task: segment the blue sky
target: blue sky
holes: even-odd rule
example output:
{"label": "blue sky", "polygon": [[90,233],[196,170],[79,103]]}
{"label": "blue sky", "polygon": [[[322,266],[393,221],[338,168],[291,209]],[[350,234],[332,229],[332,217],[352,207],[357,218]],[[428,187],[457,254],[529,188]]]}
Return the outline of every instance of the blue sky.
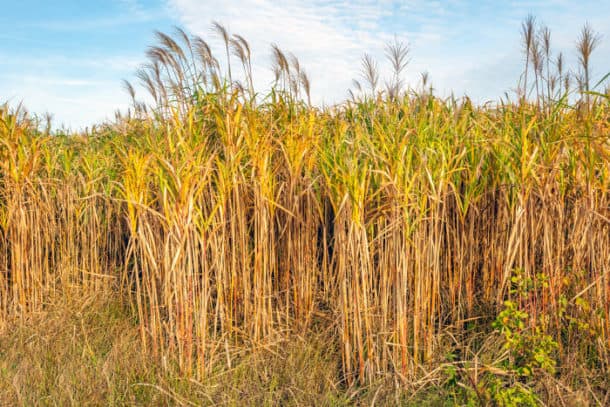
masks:
{"label": "blue sky", "polygon": [[519,35],[521,21],[530,13],[551,29],[554,49],[565,53],[571,66],[575,66],[575,42],[582,25],[587,22],[602,35],[602,42],[593,57],[593,77],[598,78],[610,71],[610,1],[526,0],[501,1],[429,0],[335,0],[283,1],[261,0],[57,0],[0,0],[0,100],[15,104],[22,101],[29,110],[38,113],[52,112],[57,126],[80,128],[111,117],[114,111],[128,107],[128,97],[121,86],[121,79],[133,79],[135,69],[144,62],[146,47],[154,43],[153,30],[170,31],[175,24],[201,36],[214,45],[219,45],[210,30],[210,23],[215,19],[248,39],[252,47],[257,89],[265,89],[271,81],[270,60],[270,44],[274,43],[298,56],[311,78],[313,101],[319,103],[333,103],[345,98],[352,79],[358,77],[360,58],[365,51],[382,60],[384,43],[396,37],[410,44],[411,58],[406,77],[410,85],[417,85],[421,72],[427,71],[438,94],[469,95],[479,102],[496,99],[515,86],[522,68]]}

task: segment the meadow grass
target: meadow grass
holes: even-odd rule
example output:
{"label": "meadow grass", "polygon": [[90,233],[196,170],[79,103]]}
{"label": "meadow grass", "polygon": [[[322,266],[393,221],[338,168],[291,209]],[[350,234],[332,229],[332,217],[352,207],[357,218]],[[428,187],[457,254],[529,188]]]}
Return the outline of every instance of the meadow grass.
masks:
{"label": "meadow grass", "polygon": [[[137,74],[153,103],[140,102],[131,83],[124,84],[134,101],[131,111],[87,134],[53,134],[21,109],[0,108],[0,388],[7,403],[36,404],[364,404],[607,404],[610,400],[610,111],[608,92],[590,85],[590,55],[599,40],[587,25],[579,41],[580,71],[575,90],[563,65],[553,63],[549,30],[539,29],[531,17],[523,25],[526,66],[516,99],[477,107],[468,99],[440,99],[427,89],[427,74],[420,92],[407,88],[401,78],[410,48],[398,41],[386,49],[395,73],[382,87],[374,60],[365,55],[362,74],[369,90],[357,82],[350,101],[326,109],[310,105],[310,81],[296,58],[273,46],[275,85],[264,98],[253,90],[249,43],[216,24],[215,31],[224,41],[227,60],[237,60],[238,68],[224,72],[205,41],[179,30],[173,37],[158,32],[159,44],[148,49],[149,62]],[[46,349],[66,351],[50,356]]]}

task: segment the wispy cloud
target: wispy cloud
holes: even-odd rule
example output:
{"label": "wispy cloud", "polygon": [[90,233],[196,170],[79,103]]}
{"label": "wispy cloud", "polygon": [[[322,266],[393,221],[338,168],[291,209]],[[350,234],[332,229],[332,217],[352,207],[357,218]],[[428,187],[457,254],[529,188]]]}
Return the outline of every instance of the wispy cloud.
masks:
{"label": "wispy cloud", "polygon": [[[87,55],[71,56],[58,54],[40,56],[30,55],[11,55],[0,52],[1,66],[11,68],[10,75],[21,76],[26,72],[42,68],[46,70],[65,71],[66,66],[79,71],[81,75],[91,75],[95,76],[103,75],[114,72],[119,73],[130,73],[138,67],[142,62],[142,57],[143,53],[120,55],[122,54],[110,55],[106,55],[98,53],[92,53]],[[9,74],[0,72],[0,78]],[[15,70],[20,67],[19,71]]]}
{"label": "wispy cloud", "polygon": [[22,25],[22,28],[37,29],[62,32],[85,31],[114,28],[162,20],[167,18],[168,10],[164,4],[146,7],[137,0],[108,0],[107,5],[107,9],[108,15],[90,16],[78,18],[54,19],[48,19],[28,22]]}
{"label": "wispy cloud", "polygon": [[107,0],[103,5],[95,4],[84,6],[62,3],[51,9],[43,20],[41,11],[24,17],[22,7],[17,7],[3,17],[6,23],[15,21],[5,33],[0,33],[0,101],[22,102],[30,111],[38,113],[52,112],[57,124],[77,129],[112,117],[116,109],[126,109],[129,99],[121,84],[121,78],[128,78],[143,61],[147,38],[152,38],[152,30],[157,27],[170,24],[167,5],[164,0]]}
{"label": "wispy cloud", "polygon": [[392,37],[393,33],[384,31],[383,20],[391,16],[394,2],[386,0],[380,2],[367,0],[345,1],[326,1],[314,0],[308,3],[292,0],[280,3],[269,0],[246,0],[230,2],[216,1],[170,0],[170,4],[180,20],[188,29],[206,38],[212,38],[208,27],[212,19],[220,22],[231,30],[244,36],[255,50],[254,61],[259,85],[267,85],[271,80],[269,52],[270,43],[277,43],[282,49],[295,53],[304,64],[313,81],[315,100],[331,102],[343,98],[352,78],[358,75],[360,58],[363,51],[381,52],[385,41]]}
{"label": "wispy cloud", "polygon": [[152,21],[162,18],[166,15],[162,12],[149,12],[151,13],[133,14],[118,16],[114,16],[74,20],[63,20],[41,21],[25,24],[22,28],[48,30],[64,32],[85,31],[114,28]]}
{"label": "wispy cloud", "polygon": [[49,78],[45,81],[40,81],[30,77],[26,77],[22,80],[12,82],[7,86],[3,86],[2,98],[12,104],[22,103],[28,110],[37,114],[43,114],[48,112],[53,116],[55,127],[65,127],[75,129],[81,129],[111,119],[116,109],[125,110],[128,106],[128,99],[122,91],[120,85],[114,81],[99,82],[92,82],[62,78]]}
{"label": "wispy cloud", "polygon": [[38,75],[23,75],[11,74],[6,76],[7,79],[26,84],[34,84],[38,86],[78,87],[93,87],[106,85],[108,84],[98,80],[77,79],[66,77],[42,77]]}
{"label": "wispy cloud", "polygon": [[[395,1],[345,0],[303,2],[294,0],[279,2],[271,0],[238,0],[229,2],[213,0],[167,0],[178,19],[190,30],[207,38],[211,37],[208,27],[211,20],[218,20],[231,30],[244,36],[251,42],[255,53],[255,65],[260,84],[268,84],[271,77],[269,70],[269,44],[275,41],[281,48],[294,52],[311,75],[315,102],[331,102],[343,99],[352,79],[358,76],[361,54],[367,52],[382,60],[384,44],[395,36],[411,43],[412,59],[407,76],[412,84],[419,79],[419,72],[428,71],[437,90],[445,95],[452,91],[459,95],[467,93],[482,101],[499,97],[515,85],[520,73],[519,24],[528,13],[541,14],[541,18],[557,33],[556,46],[571,53],[578,27],[587,20],[591,21],[601,14],[607,16],[610,11],[610,6],[600,6],[605,10],[599,11],[599,2],[580,1],[578,5],[562,0],[546,1],[514,1],[508,5],[493,1],[472,2],[463,0],[434,1],[422,0]],[[599,64],[610,67],[610,60],[600,48],[598,52]],[[603,32],[610,29],[608,23],[596,18],[595,27]]]}
{"label": "wispy cloud", "polygon": [[[58,122],[77,128],[112,115],[116,108],[126,108],[129,99],[121,87],[121,78],[133,78],[132,74],[143,59],[147,41],[152,40],[152,31],[177,24],[211,42],[220,51],[220,43],[210,29],[212,20],[219,21],[232,32],[243,35],[251,44],[257,89],[266,89],[272,82],[270,43],[274,43],[298,56],[312,80],[312,94],[314,103],[334,103],[344,99],[353,79],[359,77],[361,57],[365,51],[383,63],[385,43],[395,37],[411,44],[411,62],[407,69],[407,82],[417,87],[421,72],[428,71],[435,89],[442,95],[466,93],[481,102],[499,97],[516,85],[522,68],[522,58],[519,40],[520,23],[529,12],[552,29],[553,45],[557,51],[564,51],[568,63],[575,64],[575,41],[581,26],[587,21],[604,36],[599,48],[592,57],[594,78],[599,78],[610,70],[610,3],[590,0],[581,0],[576,3],[566,0],[512,0],[508,2],[455,0],[312,0],[308,2],[292,0],[109,0],[94,12],[72,5],[71,11],[83,13],[77,17],[71,17],[61,7],[51,9],[56,13],[48,18],[25,16],[0,35],[0,97],[23,102],[33,111],[55,113]],[[10,23],[14,19],[5,16],[3,22]]]}

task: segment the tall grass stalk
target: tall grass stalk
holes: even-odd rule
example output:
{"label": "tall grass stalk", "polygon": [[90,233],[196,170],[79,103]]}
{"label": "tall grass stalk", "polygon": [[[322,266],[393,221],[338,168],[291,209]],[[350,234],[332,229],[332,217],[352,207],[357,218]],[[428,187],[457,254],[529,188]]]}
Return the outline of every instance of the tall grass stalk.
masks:
{"label": "tall grass stalk", "polygon": [[[246,86],[236,86],[238,70],[229,71],[226,81],[206,41],[178,32],[176,39],[158,32],[159,45],[149,49],[150,62],[137,73],[155,103],[146,106],[129,84],[134,110],[88,136],[51,136],[23,113],[4,106],[0,110],[0,314],[2,324],[44,308],[49,298],[111,290],[121,294],[136,314],[143,350],[189,375],[204,378],[221,361],[231,367],[235,349],[266,347],[287,337],[324,326],[340,346],[344,383],[367,383],[386,373],[407,384],[438,361],[448,332],[465,334],[473,323],[495,315],[506,299],[512,298],[528,311],[529,323],[560,337],[563,355],[584,348],[607,370],[610,344],[610,193],[609,100],[586,93],[587,109],[568,107],[566,94],[555,99],[550,82],[550,32],[544,31],[541,45],[535,34],[534,19],[528,19],[523,28],[526,62],[521,99],[494,106],[474,106],[469,99],[445,99],[405,90],[401,77],[409,50],[399,42],[388,50],[396,66],[387,90],[380,92],[376,61],[366,55],[362,72],[373,95],[325,110],[310,105],[308,81],[296,59],[274,46],[276,86],[266,98],[254,96],[248,44],[215,24],[224,42],[228,65],[232,50],[243,65]],[[589,306],[586,322],[598,340],[581,343],[561,315],[566,302]],[[511,286],[514,269],[534,281],[539,273],[546,275],[545,289],[514,297]],[[586,90],[589,86],[588,50],[593,50],[596,38],[585,29],[581,43]],[[534,69],[537,103],[528,100],[528,72]]]}

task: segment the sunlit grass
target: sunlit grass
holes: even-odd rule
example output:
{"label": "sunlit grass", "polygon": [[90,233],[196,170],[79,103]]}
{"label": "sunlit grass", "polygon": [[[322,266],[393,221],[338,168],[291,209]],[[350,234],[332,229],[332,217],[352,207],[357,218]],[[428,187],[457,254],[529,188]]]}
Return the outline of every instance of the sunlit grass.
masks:
{"label": "sunlit grass", "polygon": [[[476,107],[467,99],[439,99],[429,91],[413,92],[400,79],[409,49],[398,42],[388,48],[395,74],[386,89],[380,89],[374,61],[365,57],[364,72],[370,92],[353,92],[351,101],[325,110],[310,105],[308,79],[296,60],[274,47],[276,86],[266,97],[254,94],[248,42],[216,26],[226,45],[227,58],[238,58],[244,76],[238,82],[236,71],[224,73],[205,42],[179,31],[175,39],[159,33],[160,45],[149,49],[150,62],[138,74],[155,103],[138,102],[134,88],[127,84],[135,105],[130,113],[86,136],[54,136],[18,109],[0,108],[0,329],[9,330],[40,313],[62,298],[68,303],[102,293],[123,300],[138,337],[138,348],[147,358],[192,380],[205,381],[222,365],[229,369],[247,353],[276,352],[283,342],[321,330],[332,351],[320,358],[336,357],[332,385],[348,389],[386,381],[401,389],[420,390],[427,383],[442,387],[444,366],[474,361],[493,372],[492,361],[479,361],[478,349],[486,349],[490,324],[509,299],[528,315],[526,330],[541,329],[558,342],[559,379],[573,368],[588,368],[608,378],[610,339],[610,108],[607,93],[590,91],[589,56],[597,41],[589,27],[581,34],[581,87],[571,92],[563,68],[551,72],[547,38],[533,39],[535,27],[532,19],[524,24],[526,70],[517,100]],[[533,286],[515,289],[514,270]],[[467,372],[461,387],[479,388]],[[595,397],[608,397],[607,389],[587,389]],[[547,390],[546,398],[560,397],[559,392]],[[14,401],[31,400],[17,392]],[[460,352],[463,360],[446,357]]]}

